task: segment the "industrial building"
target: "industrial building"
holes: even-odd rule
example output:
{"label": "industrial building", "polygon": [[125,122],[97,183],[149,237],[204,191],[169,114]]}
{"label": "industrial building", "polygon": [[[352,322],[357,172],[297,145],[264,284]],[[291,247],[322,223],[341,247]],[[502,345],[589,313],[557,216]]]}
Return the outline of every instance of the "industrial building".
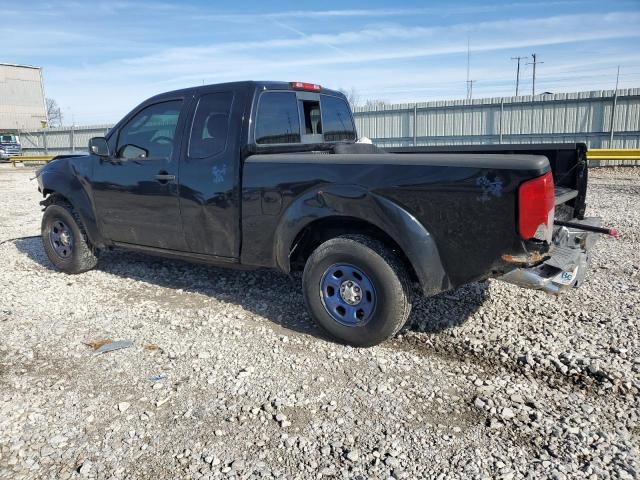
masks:
{"label": "industrial building", "polygon": [[16,133],[39,129],[47,126],[47,117],[42,76],[42,69],[38,67],[0,63],[0,133]]}

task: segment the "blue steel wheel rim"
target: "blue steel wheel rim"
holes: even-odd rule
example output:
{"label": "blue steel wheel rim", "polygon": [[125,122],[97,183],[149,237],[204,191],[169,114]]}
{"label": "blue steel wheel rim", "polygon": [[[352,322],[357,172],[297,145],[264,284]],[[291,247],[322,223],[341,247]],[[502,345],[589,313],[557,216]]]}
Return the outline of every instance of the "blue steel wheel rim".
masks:
{"label": "blue steel wheel rim", "polygon": [[362,326],[370,321],[375,310],[377,300],[374,284],[360,268],[350,264],[334,264],[325,271],[320,282],[320,294],[325,311],[338,323],[345,326]]}
{"label": "blue steel wheel rim", "polygon": [[72,255],[74,246],[74,240],[73,233],[66,223],[58,219],[53,222],[49,231],[49,240],[52,247],[56,254],[61,258],[66,259]]}

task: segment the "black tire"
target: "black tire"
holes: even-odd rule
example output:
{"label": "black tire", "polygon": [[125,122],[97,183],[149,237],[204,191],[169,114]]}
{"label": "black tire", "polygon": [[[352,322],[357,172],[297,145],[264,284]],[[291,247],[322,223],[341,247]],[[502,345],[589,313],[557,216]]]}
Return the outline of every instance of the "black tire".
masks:
{"label": "black tire", "polygon": [[[335,338],[347,344],[360,347],[366,347],[376,345],[395,335],[406,324],[411,308],[411,284],[409,276],[400,258],[382,242],[364,235],[344,235],[324,242],[311,254],[306,263],[303,275],[303,293],[308,310],[316,322]],[[375,289],[375,307],[367,320],[360,324],[344,324],[334,318],[337,313],[329,313],[329,307],[325,307],[327,300],[323,288],[326,275],[341,264],[347,264],[355,267],[365,275]]]}
{"label": "black tire", "polygon": [[[42,217],[41,232],[44,249],[49,259],[57,269],[70,274],[78,274],[93,269],[97,264],[98,260],[95,249],[89,243],[84,228],[79,216],[70,204],[59,202],[47,206]],[[67,250],[59,239],[62,224],[65,239],[70,238]]]}

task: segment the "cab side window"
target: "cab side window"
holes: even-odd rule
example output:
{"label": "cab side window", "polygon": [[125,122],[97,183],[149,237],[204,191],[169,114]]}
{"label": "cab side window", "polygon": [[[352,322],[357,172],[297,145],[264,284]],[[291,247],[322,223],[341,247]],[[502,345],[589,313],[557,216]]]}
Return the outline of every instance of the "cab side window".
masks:
{"label": "cab side window", "polygon": [[233,100],[233,92],[222,92],[204,95],[199,99],[194,116],[190,135],[188,155],[190,158],[203,159],[224,152],[226,148],[229,125],[230,112]]}
{"label": "cab side window", "polygon": [[117,147],[116,151],[119,158],[135,159],[154,158],[171,158],[174,148],[175,133],[182,104],[182,100],[175,100],[151,105],[138,112],[119,132]]}

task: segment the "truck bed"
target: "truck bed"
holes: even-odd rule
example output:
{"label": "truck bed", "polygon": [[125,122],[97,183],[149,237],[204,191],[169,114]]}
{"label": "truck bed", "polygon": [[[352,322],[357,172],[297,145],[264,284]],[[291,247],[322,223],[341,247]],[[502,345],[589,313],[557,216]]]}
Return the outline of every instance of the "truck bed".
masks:
{"label": "truck bed", "polygon": [[454,153],[477,154],[517,154],[540,155],[548,158],[553,173],[556,190],[556,218],[566,220],[574,218],[584,219],[586,205],[587,171],[587,146],[583,143],[567,143],[553,144],[517,144],[483,145],[422,146],[412,147],[385,148],[385,150],[392,153]]}

